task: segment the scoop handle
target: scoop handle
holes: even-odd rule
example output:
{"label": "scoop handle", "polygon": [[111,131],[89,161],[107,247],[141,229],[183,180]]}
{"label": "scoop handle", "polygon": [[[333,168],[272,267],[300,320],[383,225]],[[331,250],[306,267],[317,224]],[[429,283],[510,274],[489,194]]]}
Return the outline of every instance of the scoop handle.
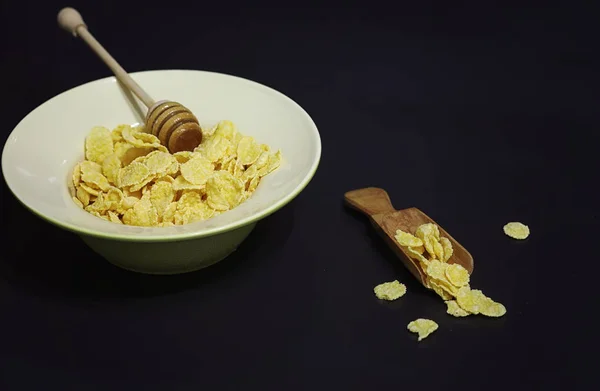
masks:
{"label": "scoop handle", "polygon": [[349,191],[345,193],[344,198],[347,204],[351,207],[369,216],[387,213],[394,212],[395,210],[386,191],[380,188],[370,187],[366,188]]}
{"label": "scoop handle", "polygon": [[71,7],[65,7],[58,14],[57,19],[59,26],[74,35],[79,37],[87,43],[88,45],[112,71],[118,80],[128,88],[149,108],[153,106],[155,102],[127,73],[120,65],[93,36],[89,31],[79,12]]}

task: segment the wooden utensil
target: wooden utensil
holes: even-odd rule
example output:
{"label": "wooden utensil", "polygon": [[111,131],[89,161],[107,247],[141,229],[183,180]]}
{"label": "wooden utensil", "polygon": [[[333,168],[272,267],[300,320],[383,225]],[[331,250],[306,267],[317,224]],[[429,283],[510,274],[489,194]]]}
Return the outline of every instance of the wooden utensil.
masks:
{"label": "wooden utensil", "polygon": [[395,239],[395,234],[398,229],[414,234],[417,228],[422,224],[431,223],[438,225],[440,233],[451,241],[454,252],[448,263],[460,264],[471,274],[474,267],[473,258],[469,252],[440,226],[423,212],[416,208],[411,208],[400,210],[394,208],[386,191],[379,188],[370,187],[347,192],[344,196],[346,203],[352,208],[366,214],[377,231],[394,251],[408,269],[423,285],[427,288],[426,276],[418,261],[410,257],[408,253]]}
{"label": "wooden utensil", "polygon": [[144,104],[148,109],[145,121],[146,131],[158,137],[161,143],[172,153],[180,151],[191,151],[202,142],[202,130],[196,117],[185,107],[179,103],[165,100],[155,102],[127,73],[90,33],[79,12],[72,8],[68,7],[61,10],[57,17],[58,22],[61,27],[76,36],[82,38],[113,72],[117,79],[135,94]]}

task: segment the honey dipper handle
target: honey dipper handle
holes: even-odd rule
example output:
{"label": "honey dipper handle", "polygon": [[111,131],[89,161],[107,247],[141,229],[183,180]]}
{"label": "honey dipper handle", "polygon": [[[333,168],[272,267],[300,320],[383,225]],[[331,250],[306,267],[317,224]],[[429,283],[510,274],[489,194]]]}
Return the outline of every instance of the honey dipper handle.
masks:
{"label": "honey dipper handle", "polygon": [[57,17],[58,22],[61,27],[76,36],[78,36],[86,42],[90,47],[103,61],[112,71],[118,80],[128,88],[149,108],[153,106],[155,102],[127,73],[119,64],[104,48],[93,36],[88,30],[87,27],[78,11],[72,8],[68,7],[61,10]]}
{"label": "honey dipper handle", "polygon": [[368,188],[353,190],[345,193],[344,198],[348,205],[357,210],[370,216],[385,213],[394,212],[395,210],[386,191],[379,188],[370,187]]}

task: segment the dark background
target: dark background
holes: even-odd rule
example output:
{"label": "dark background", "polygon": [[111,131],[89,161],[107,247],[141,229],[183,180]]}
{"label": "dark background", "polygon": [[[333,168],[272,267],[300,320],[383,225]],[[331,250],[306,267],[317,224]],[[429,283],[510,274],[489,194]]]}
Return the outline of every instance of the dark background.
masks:
{"label": "dark background", "polygon": [[[503,389],[520,386],[527,389],[593,389],[599,384],[591,372],[597,364],[598,332],[593,319],[598,309],[598,270],[597,146],[599,90],[598,17],[594,9],[575,2],[503,5],[487,2],[347,2],[342,6],[301,2],[270,4],[260,1],[214,4],[207,1],[134,2],[120,1],[27,2],[2,0],[0,29],[2,77],[1,134],[3,143],[20,119],[42,102],[72,87],[111,74],[85,44],[57,28],[55,15],[65,4],[78,8],[98,40],[130,71],[177,68],[217,71],[252,79],[285,93],[305,108],[320,128],[323,146],[322,162],[313,180],[294,202],[262,222],[234,255],[207,270],[185,275],[165,277],[138,275],[115,268],[88,250],[78,238],[38,219],[18,204],[3,182],[0,195],[3,228],[0,261],[0,390],[167,390],[246,389],[302,390],[331,389]],[[418,285],[362,217],[343,208],[343,192],[365,186],[385,187],[397,208],[419,206],[473,253],[476,265],[471,285],[506,305],[509,313],[499,320],[480,317],[454,318],[446,314],[444,302]],[[408,294],[397,302],[379,302],[371,292],[375,284],[396,279],[407,284]],[[440,329],[421,343],[405,329],[408,322],[420,316],[438,321]],[[521,221],[531,226],[531,238],[522,242],[505,237],[501,226],[510,221]],[[61,133],[50,124],[44,131]]]}

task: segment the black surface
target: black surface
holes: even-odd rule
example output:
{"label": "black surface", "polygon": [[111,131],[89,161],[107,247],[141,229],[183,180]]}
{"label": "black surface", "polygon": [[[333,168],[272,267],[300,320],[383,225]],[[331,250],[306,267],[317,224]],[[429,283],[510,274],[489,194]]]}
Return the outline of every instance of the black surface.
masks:
{"label": "black surface", "polygon": [[[262,222],[234,256],[204,271],[181,276],[153,277],[124,272],[101,260],[72,235],[46,224],[19,206],[3,182],[1,191],[2,250],[0,264],[0,390],[167,390],[246,389],[300,390],[333,389],[507,389],[593,389],[599,385],[591,371],[597,364],[598,337],[593,318],[598,308],[598,256],[597,159],[599,88],[598,22],[593,9],[572,2],[567,6],[510,6],[430,4],[390,6],[367,2],[337,9],[303,4],[216,5],[201,1],[151,3],[73,1],[100,42],[130,71],[172,68],[202,69],[233,74],[261,82],[290,96],[310,113],[320,130],[323,144],[322,162],[314,179],[294,202]],[[419,206],[473,253],[477,267],[471,284],[507,306],[508,314],[501,319],[449,317],[441,300],[418,286],[362,217],[342,207],[343,192],[368,185],[387,188],[396,208]],[[109,75],[108,69],[81,43],[56,27],[55,14],[65,3],[2,1],[2,141],[22,117],[44,101],[76,85]],[[373,285],[397,278],[408,286],[408,294],[396,303],[378,302],[372,293]],[[422,343],[405,330],[408,322],[420,316],[436,320],[441,328]],[[521,221],[531,226],[532,236],[522,243],[505,237],[501,228],[507,221]],[[169,47],[167,54],[158,55],[155,47]]]}

